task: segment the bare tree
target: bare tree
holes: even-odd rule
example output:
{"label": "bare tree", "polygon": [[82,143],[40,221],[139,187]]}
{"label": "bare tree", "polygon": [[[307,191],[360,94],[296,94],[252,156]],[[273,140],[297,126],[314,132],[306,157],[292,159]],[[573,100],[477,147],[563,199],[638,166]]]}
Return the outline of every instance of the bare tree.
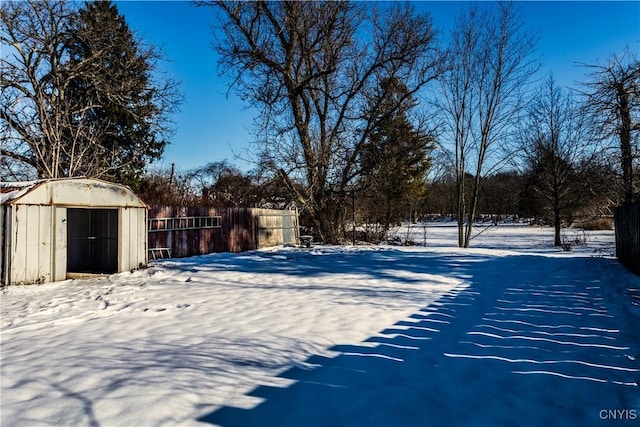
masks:
{"label": "bare tree", "polygon": [[63,156],[71,156],[72,163],[84,149],[72,149],[70,153],[63,152],[62,141],[73,107],[64,96],[65,89],[74,75],[63,70],[63,64],[69,57],[65,54],[68,18],[73,12],[68,3],[61,2],[4,3],[0,10],[2,26],[0,41],[7,47],[1,58],[2,70],[2,100],[0,112],[2,137],[1,155],[10,157],[13,161],[32,166],[40,177],[56,177],[60,175],[59,164]]}
{"label": "bare tree", "polygon": [[538,38],[528,31],[518,16],[515,4],[511,2],[497,2],[492,9],[478,10],[475,5],[465,15],[458,17],[448,54],[448,68],[442,79],[442,101],[439,105],[448,129],[443,138],[453,146],[451,160],[455,169],[458,231],[458,242],[460,247],[469,247],[473,221],[476,214],[483,177],[503,160],[498,154],[512,129],[514,119],[523,106],[523,91],[539,67],[536,60],[531,58]]}
{"label": "bare tree", "polygon": [[0,8],[0,41],[3,45],[0,105],[0,154],[4,162],[17,172],[29,168],[32,176],[42,178],[85,175],[122,179],[125,169],[129,176],[141,172],[146,162],[160,157],[166,142],[162,137],[169,132],[167,116],[180,102],[173,81],[155,82],[151,77],[158,55],[153,48],[141,47],[112,2],[86,3],[83,9],[76,9],[74,3],[61,0],[29,0],[22,2],[4,2]]}
{"label": "bare tree", "polygon": [[[231,73],[235,87],[241,96],[262,110],[258,122],[261,128],[259,154],[261,161],[280,174],[312,220],[322,239],[328,242],[339,242],[345,206],[353,180],[358,174],[358,156],[373,129],[373,119],[383,107],[390,114],[440,72],[440,60],[434,44],[434,35],[429,17],[417,15],[409,4],[386,4],[383,11],[374,3],[280,1],[276,2],[239,2],[201,2],[207,5],[214,5],[220,13],[221,22],[215,47],[221,57],[221,73]],[[395,79],[404,83],[408,91],[394,106],[382,105],[386,97],[380,93],[382,79]]]}
{"label": "bare tree", "polygon": [[623,178],[623,200],[629,202],[634,199],[634,145],[638,144],[640,129],[640,60],[636,52],[627,48],[620,53],[609,58],[606,64],[600,65],[585,65],[593,70],[590,76],[591,80],[585,83],[587,100],[587,107],[591,115],[593,122],[599,125],[602,134],[605,138],[613,136],[618,139],[621,165]]}
{"label": "bare tree", "polygon": [[593,142],[594,138],[589,121],[584,115],[570,93],[565,95],[552,78],[550,78],[543,84],[528,110],[526,118],[521,124],[520,129],[521,148],[520,152],[525,161],[526,173],[529,179],[528,188],[540,205],[549,213],[555,229],[554,246],[561,246],[561,228],[564,222],[570,222],[578,209],[587,205],[600,190],[590,183],[589,172],[593,169],[599,152]]}

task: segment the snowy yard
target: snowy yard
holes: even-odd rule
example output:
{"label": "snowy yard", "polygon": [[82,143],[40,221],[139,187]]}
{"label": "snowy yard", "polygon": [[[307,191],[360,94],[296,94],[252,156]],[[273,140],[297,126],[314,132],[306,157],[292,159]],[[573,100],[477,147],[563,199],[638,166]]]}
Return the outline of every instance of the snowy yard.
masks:
{"label": "snowy yard", "polygon": [[282,248],[238,254],[218,254],[159,262],[147,270],[96,279],[4,288],[1,295],[1,426],[178,426],[201,425],[246,426],[493,426],[637,425],[640,420],[640,310],[632,302],[627,289],[640,287],[640,279],[630,274],[612,258],[613,232],[566,233],[588,242],[568,253],[552,248],[553,230],[519,225],[499,225],[480,234],[466,251],[455,247],[455,228],[447,223],[414,228],[416,246]]}

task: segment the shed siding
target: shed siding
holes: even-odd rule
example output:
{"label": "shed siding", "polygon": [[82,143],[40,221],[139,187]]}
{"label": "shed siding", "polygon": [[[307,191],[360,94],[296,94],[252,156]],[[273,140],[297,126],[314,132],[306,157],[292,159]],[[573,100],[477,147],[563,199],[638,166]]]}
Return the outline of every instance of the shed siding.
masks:
{"label": "shed siding", "polygon": [[131,225],[129,214],[129,210],[120,208],[118,222],[119,222],[118,247],[119,247],[118,252],[119,260],[118,271],[124,271],[130,269],[131,248],[129,244],[129,232]]}
{"label": "shed siding", "polygon": [[12,283],[42,283],[51,281],[51,206],[17,205],[15,209],[15,228],[13,232],[13,248],[11,256]]}
{"label": "shed siding", "polygon": [[9,257],[11,245],[9,239],[11,235],[10,229],[11,215],[12,207],[7,205],[0,205],[0,284],[4,285],[9,283]]}
{"label": "shed siding", "polygon": [[55,207],[54,216],[54,237],[53,265],[52,280],[55,281],[65,280],[67,272],[67,209],[63,207]]}
{"label": "shed siding", "polygon": [[[5,209],[6,209],[5,205],[0,204],[0,246],[1,250],[0,253],[0,257],[4,257],[4,247],[5,249],[4,242],[5,216]],[[4,272],[2,259],[0,259],[0,277],[5,277],[1,274]]]}
{"label": "shed siding", "polygon": [[119,218],[120,224],[119,245],[120,246],[119,255],[120,262],[119,271],[125,271],[139,268],[142,265],[146,265],[147,261],[147,250],[146,209],[136,208],[121,208]]}
{"label": "shed siding", "polygon": [[135,211],[137,214],[136,222],[137,228],[137,239],[136,239],[138,243],[137,248],[137,258],[135,268],[138,268],[141,264],[146,266],[148,262],[148,247],[147,214],[147,209],[136,208]]}

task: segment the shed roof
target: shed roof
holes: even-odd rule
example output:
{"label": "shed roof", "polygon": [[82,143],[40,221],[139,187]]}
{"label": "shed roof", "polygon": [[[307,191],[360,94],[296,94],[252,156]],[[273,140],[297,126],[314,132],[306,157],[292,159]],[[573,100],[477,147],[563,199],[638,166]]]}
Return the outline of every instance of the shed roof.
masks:
{"label": "shed roof", "polygon": [[52,205],[87,207],[147,207],[142,200],[137,197],[129,187],[93,178],[63,178],[21,182],[0,182],[0,204]]}

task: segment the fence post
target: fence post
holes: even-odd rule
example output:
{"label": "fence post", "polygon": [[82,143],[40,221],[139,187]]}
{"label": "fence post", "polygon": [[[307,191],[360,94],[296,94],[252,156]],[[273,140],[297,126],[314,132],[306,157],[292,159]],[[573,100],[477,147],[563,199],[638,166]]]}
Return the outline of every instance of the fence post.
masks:
{"label": "fence post", "polygon": [[616,256],[621,263],[636,274],[640,275],[640,202],[626,203],[626,204],[616,207],[614,213],[615,231],[616,247]]}

